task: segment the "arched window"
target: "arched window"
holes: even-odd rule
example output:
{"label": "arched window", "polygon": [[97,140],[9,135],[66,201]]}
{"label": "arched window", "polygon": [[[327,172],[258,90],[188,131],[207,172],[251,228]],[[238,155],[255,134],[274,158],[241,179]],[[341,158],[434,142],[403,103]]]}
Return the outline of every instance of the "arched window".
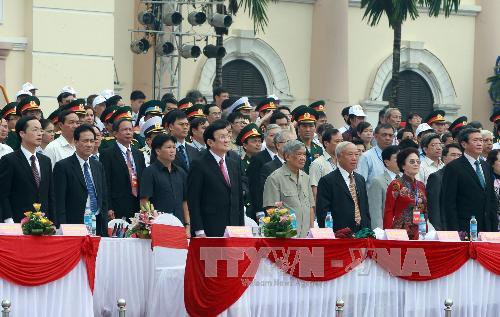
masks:
{"label": "arched window", "polygon": [[[400,72],[399,77],[399,91],[398,100],[396,104],[402,114],[402,120],[406,120],[406,116],[411,112],[417,112],[423,119],[433,110],[434,98],[431,89],[423,77],[417,73],[409,70]],[[386,87],[383,94],[383,100],[388,101],[390,96],[392,93],[392,79]]]}
{"label": "arched window", "polygon": [[225,89],[227,89],[231,96],[247,96],[252,103],[259,101],[267,96],[267,88],[263,77],[259,70],[254,65],[244,60],[239,59],[228,62],[222,67],[222,84]]}

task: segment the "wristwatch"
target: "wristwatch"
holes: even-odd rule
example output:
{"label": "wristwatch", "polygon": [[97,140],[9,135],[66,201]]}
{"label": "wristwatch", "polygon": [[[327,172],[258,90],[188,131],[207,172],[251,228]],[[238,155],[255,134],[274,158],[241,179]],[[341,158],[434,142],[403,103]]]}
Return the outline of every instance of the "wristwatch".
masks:
{"label": "wristwatch", "polygon": [[189,224],[191,223],[188,222],[184,223],[185,228],[186,227],[191,225]]}

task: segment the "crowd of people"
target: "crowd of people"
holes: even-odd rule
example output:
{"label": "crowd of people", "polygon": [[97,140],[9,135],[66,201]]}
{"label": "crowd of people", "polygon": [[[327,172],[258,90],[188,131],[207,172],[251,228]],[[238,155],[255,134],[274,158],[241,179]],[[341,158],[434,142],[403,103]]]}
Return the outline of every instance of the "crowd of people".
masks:
{"label": "crowd of people", "polygon": [[211,104],[199,91],[193,90],[180,100],[168,92],[159,100],[148,100],[142,91],[132,91],[128,107],[122,97],[109,90],[81,99],[72,87],[64,87],[57,98],[58,108],[48,115],[43,113],[35,85],[26,82],[16,96],[16,101],[7,104],[0,110],[0,215],[3,222],[20,222],[26,210],[33,210],[33,203],[41,203],[41,208],[56,224],[83,223],[85,209],[97,216],[97,234],[107,236],[107,221],[117,218],[128,219],[140,210],[140,206],[150,201],[159,212],[172,213],[182,221],[189,236],[223,236],[226,226],[243,226],[247,217],[258,221],[279,201],[296,213],[298,237],[304,237],[315,223],[324,228],[326,213],[331,213],[334,230],[349,228],[354,232],[367,228],[405,229],[411,239],[418,239],[418,221],[423,214],[429,230],[469,231],[471,216],[476,218],[479,231],[498,231],[500,215],[499,199],[500,171],[498,132],[500,125],[500,109],[495,109],[490,119],[494,126],[494,132],[488,131],[478,122],[469,122],[465,116],[449,123],[443,110],[434,110],[424,120],[418,113],[409,113],[404,122],[398,108],[382,108],[377,124],[367,123],[364,109],[359,105],[346,106],[340,113],[345,124],[336,128],[329,121],[324,100],[292,108],[281,104],[277,96],[270,96],[254,104],[246,97],[233,97],[223,88],[215,88]]}

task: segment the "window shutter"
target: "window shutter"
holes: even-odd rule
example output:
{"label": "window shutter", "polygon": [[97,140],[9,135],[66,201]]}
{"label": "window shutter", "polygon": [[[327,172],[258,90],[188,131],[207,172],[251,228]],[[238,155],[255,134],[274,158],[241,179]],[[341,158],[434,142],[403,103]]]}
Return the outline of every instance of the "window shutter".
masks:
{"label": "window shutter", "polygon": [[227,89],[231,96],[247,96],[252,103],[256,103],[267,96],[267,89],[263,77],[257,68],[247,61],[241,60],[234,60],[224,65],[222,71],[222,84],[225,89]]}

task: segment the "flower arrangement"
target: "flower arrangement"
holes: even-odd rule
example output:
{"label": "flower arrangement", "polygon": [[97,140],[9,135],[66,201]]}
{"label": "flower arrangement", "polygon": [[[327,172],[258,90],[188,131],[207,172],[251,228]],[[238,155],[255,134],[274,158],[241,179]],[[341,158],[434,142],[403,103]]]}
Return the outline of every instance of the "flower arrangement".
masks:
{"label": "flower arrangement", "polygon": [[51,235],[55,234],[55,228],[53,222],[48,219],[45,214],[40,211],[41,205],[42,204],[36,203],[33,206],[35,210],[34,212],[30,211],[27,211],[24,213],[25,217],[21,221],[22,230],[24,235]]}
{"label": "flower arrangement", "polygon": [[158,216],[158,212],[154,208],[153,204],[148,202],[140,206],[140,212],[135,214],[135,216],[129,219],[131,220],[131,224],[128,229],[126,233],[126,237],[130,237],[134,235],[139,238],[144,239],[151,239],[151,230],[154,219]]}
{"label": "flower arrangement", "polygon": [[283,203],[279,202],[274,205],[277,207],[268,209],[267,212],[268,216],[263,218],[263,234],[265,237],[288,238],[293,237],[297,235],[297,231],[292,227],[292,217],[289,209],[284,207]]}

